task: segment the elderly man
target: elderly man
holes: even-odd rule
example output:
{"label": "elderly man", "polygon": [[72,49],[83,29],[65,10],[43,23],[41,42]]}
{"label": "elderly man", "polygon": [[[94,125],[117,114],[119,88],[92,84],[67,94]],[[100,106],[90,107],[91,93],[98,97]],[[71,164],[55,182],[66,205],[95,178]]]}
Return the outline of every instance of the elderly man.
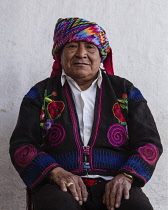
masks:
{"label": "elderly man", "polygon": [[[52,77],[38,83],[25,95],[21,107],[18,122],[11,138],[10,151],[12,161],[16,169],[27,186],[32,197],[33,209],[37,210],[78,209],[96,209],[113,210],[117,208],[121,210],[139,209],[140,210],[149,210],[153,209],[148,199],[141,189],[151,177],[162,150],[159,135],[146,101],[141,93],[132,83],[125,79],[113,75],[112,55],[110,46],[104,30],[95,23],[79,18],[67,18],[63,19],[59,19],[56,25],[54,36],[53,56],[55,61],[53,67]],[[99,69],[102,62],[104,69]]]}

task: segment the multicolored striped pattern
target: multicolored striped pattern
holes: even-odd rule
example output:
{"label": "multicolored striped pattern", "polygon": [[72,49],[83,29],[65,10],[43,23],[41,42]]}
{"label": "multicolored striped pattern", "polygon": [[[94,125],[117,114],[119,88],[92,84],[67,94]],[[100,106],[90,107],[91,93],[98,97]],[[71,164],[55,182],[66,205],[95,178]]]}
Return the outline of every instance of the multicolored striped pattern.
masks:
{"label": "multicolored striped pattern", "polygon": [[54,41],[53,52],[52,50],[53,57],[67,42],[78,41],[85,41],[90,42],[94,44],[98,47],[99,50],[101,55],[102,61],[107,57],[107,55],[111,50],[108,39],[107,39],[105,31],[99,26],[96,23],[88,21],[84,19],[80,18],[64,18],[66,19],[59,18],[55,28],[54,35]]}

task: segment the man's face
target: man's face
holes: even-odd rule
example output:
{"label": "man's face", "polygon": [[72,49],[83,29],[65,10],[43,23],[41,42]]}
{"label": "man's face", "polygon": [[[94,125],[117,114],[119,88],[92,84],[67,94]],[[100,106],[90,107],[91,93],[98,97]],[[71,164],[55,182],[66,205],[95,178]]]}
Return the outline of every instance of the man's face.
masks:
{"label": "man's face", "polygon": [[101,59],[100,54],[98,49],[94,44],[87,42],[80,41],[78,42],[72,42],[68,43],[65,45],[61,54],[61,63],[64,70],[66,74],[75,80],[84,80],[82,81],[92,80],[96,78],[98,70],[100,65]]}

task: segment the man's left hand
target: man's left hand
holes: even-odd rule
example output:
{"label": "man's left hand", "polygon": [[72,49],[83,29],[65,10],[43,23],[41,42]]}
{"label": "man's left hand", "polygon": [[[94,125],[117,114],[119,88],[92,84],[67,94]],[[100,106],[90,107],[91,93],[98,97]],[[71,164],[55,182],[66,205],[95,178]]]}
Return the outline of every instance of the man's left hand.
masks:
{"label": "man's left hand", "polygon": [[131,187],[133,180],[132,180],[124,175],[125,174],[119,174],[116,176],[110,181],[106,184],[104,197],[103,198],[103,202],[107,207],[109,210],[113,210],[120,207],[122,197],[124,197],[124,199],[129,199],[129,191],[131,188]]}

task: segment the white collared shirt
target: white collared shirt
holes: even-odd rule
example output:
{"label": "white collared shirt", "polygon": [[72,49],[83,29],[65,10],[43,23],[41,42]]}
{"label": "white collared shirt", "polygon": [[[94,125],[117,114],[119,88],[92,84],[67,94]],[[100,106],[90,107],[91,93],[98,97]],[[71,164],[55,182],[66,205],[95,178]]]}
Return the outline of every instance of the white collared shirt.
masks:
{"label": "white collared shirt", "polygon": [[72,97],[73,97],[77,113],[79,124],[80,129],[80,133],[84,146],[87,146],[91,135],[93,122],[94,118],[94,110],[96,95],[97,85],[100,89],[100,86],[102,82],[102,75],[100,70],[99,70],[97,79],[93,81],[92,85],[87,89],[83,91],[80,88],[76,82],[70,77],[65,74],[64,70],[62,71],[61,82],[63,86],[65,82],[67,79],[68,84],[69,84],[72,91]]}

